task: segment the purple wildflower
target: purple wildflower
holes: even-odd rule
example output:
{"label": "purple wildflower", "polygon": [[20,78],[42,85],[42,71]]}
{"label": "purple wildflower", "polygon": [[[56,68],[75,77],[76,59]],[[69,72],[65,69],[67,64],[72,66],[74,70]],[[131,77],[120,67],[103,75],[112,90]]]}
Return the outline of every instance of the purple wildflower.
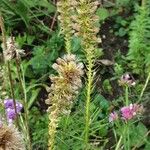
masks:
{"label": "purple wildflower", "polygon": [[19,114],[20,113],[22,108],[23,108],[23,105],[19,102],[16,101],[16,109],[17,113],[16,115],[14,104],[13,99],[5,99],[4,102],[4,104],[6,112],[7,120],[9,124],[13,124],[12,123],[16,118],[17,114]]}
{"label": "purple wildflower", "polygon": [[109,118],[109,122],[112,122],[118,119],[118,114],[116,112],[112,112],[111,114],[110,112]]}
{"label": "purple wildflower", "polygon": [[130,120],[131,119],[139,113],[141,112],[141,106],[137,104],[131,104],[128,106],[122,107],[121,110],[121,114],[123,119],[126,120]]}
{"label": "purple wildflower", "polygon": [[9,107],[6,111],[7,117],[9,119],[15,120],[16,116],[15,109],[10,109]]}
{"label": "purple wildflower", "polygon": [[[11,108],[9,109],[15,109],[13,99],[5,99],[4,102],[5,109]],[[16,107],[17,113],[19,113],[23,107],[22,104],[16,101]]]}

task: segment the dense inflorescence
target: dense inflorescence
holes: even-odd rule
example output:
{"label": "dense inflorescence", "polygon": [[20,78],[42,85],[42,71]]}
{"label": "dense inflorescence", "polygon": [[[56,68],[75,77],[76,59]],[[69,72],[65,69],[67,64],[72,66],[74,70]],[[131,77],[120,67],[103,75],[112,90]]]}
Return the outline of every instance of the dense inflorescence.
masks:
{"label": "dense inflorescence", "polygon": [[90,107],[91,95],[93,91],[94,70],[94,66],[97,55],[97,51],[100,55],[101,53],[101,51],[98,52],[97,50],[98,43],[101,42],[100,38],[97,37],[97,33],[99,32],[99,18],[95,13],[99,4],[100,3],[96,0],[92,1],[94,0],[85,1],[87,0],[77,0],[79,1],[74,0],[74,2],[76,5],[74,6],[74,10],[75,12],[73,17],[72,17],[74,24],[72,24],[75,31],[75,36],[77,36],[81,41],[81,46],[83,51],[84,51],[86,59],[87,75],[86,94],[86,107],[85,105],[86,110],[85,121],[86,119],[85,128],[85,139],[86,147],[88,144],[89,133],[90,123]]}
{"label": "dense inflorescence", "polygon": [[99,17],[95,15],[96,9],[97,11],[97,7],[99,4],[98,0],[92,1],[79,0],[79,1],[80,2],[76,1],[77,5],[75,8],[76,16],[75,14],[73,18],[74,22],[74,23],[73,27],[76,31],[75,35],[81,38],[81,44],[85,53],[87,56],[87,60],[90,61],[89,59],[92,59],[94,56],[95,58],[95,53],[97,48],[97,44],[102,41],[97,36],[98,31],[99,33]]}
{"label": "dense inflorescence", "polygon": [[66,115],[70,113],[70,110],[74,101],[75,98],[78,93],[79,87],[80,89],[82,85],[81,78],[82,74],[83,76],[83,64],[78,62],[76,56],[71,54],[72,55],[68,54],[69,55],[66,55],[62,58],[58,58],[55,64],[53,64],[53,68],[58,72],[58,76],[51,76],[50,78],[52,82],[52,84],[49,90],[49,94],[47,102],[47,104],[51,105],[48,110],[49,112],[49,121],[50,119],[49,128],[49,133],[50,137],[49,144],[50,149],[53,149],[54,144],[54,140],[56,129],[57,128],[59,119],[61,115]]}
{"label": "dense inflorescence", "polygon": [[73,1],[71,0],[60,0],[57,4],[57,9],[59,13],[58,20],[60,21],[61,33],[64,35],[66,50],[69,54],[71,50],[71,41],[73,33],[72,24],[72,17],[71,17],[73,14]]}

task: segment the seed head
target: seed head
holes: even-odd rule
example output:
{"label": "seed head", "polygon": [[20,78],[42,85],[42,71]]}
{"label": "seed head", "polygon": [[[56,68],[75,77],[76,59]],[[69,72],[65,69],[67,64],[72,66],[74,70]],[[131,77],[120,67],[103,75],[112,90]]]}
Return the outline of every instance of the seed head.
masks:
{"label": "seed head", "polygon": [[14,126],[10,126],[2,125],[0,127],[0,149],[11,150],[25,150],[25,145],[24,147],[23,139],[21,135],[18,131]]}

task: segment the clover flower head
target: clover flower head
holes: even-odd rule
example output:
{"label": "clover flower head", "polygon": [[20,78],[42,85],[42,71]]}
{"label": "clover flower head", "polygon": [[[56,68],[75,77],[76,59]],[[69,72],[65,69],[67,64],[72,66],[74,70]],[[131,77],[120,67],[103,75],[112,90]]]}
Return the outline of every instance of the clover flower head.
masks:
{"label": "clover flower head", "polygon": [[126,74],[122,75],[120,80],[119,81],[120,86],[121,85],[134,86],[135,86],[136,83],[133,77],[130,73],[124,73]]}
{"label": "clover flower head", "polygon": [[142,112],[142,106],[141,106],[137,104],[130,104],[129,106],[125,106],[121,108],[121,114],[123,119],[126,120],[131,120],[133,118],[135,118],[133,117]]}
{"label": "clover flower head", "polygon": [[109,118],[109,122],[112,122],[118,119],[118,114],[116,112],[112,112],[111,114],[110,112]]}

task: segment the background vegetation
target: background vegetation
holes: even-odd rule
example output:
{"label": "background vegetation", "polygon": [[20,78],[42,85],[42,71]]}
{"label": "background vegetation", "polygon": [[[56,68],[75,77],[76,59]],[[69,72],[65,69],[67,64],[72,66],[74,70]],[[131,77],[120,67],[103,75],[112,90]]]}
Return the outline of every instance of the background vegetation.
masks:
{"label": "background vegetation", "polygon": [[[149,108],[150,86],[149,82],[150,74],[150,0],[108,0],[101,1],[95,13],[99,18],[97,27],[100,29],[96,36],[101,37],[101,43],[99,43],[92,57],[93,72],[94,76],[92,86],[94,89],[90,94],[90,101],[89,110],[90,118],[85,119],[87,105],[86,96],[86,80],[89,76],[85,73],[82,79],[83,86],[80,90],[75,102],[72,107],[70,115],[63,115],[59,123],[55,140],[56,146],[56,150],[78,150],[82,149],[97,150],[116,149],[116,144],[120,144],[119,150],[128,148],[122,147],[119,142],[119,138],[123,132],[115,123],[109,122],[109,114],[114,111],[119,109],[124,106],[124,97],[128,97],[130,103],[139,103],[143,105],[144,111],[142,117],[139,117],[131,123],[129,132],[130,140],[130,149],[136,150],[149,150],[150,146],[149,127],[150,123]],[[21,49],[25,49],[25,54],[22,58],[20,69],[22,81],[26,99],[26,107],[28,114],[29,133],[31,138],[32,148],[36,150],[46,150],[48,143],[48,124],[49,122],[47,110],[48,106],[45,102],[48,96],[47,88],[51,86],[50,75],[56,75],[57,73],[52,66],[58,57],[62,57],[65,53],[65,44],[66,40],[65,34],[62,34],[60,23],[57,18],[59,13],[56,5],[57,1],[39,0],[1,0],[0,5],[0,12],[3,17],[5,26],[6,36],[13,36]],[[71,53],[75,54],[80,61],[84,63],[84,72],[88,71],[87,64],[91,64],[86,59],[88,55],[83,49],[81,38],[77,36],[72,36],[71,43]],[[13,81],[15,99],[22,101],[22,86],[20,82],[15,59],[10,64],[10,69]],[[128,88],[128,93],[125,93],[125,88],[119,85],[118,81],[124,73],[131,73],[137,85]],[[85,145],[85,132],[89,130],[87,143]],[[7,88],[7,94],[10,98],[11,89]],[[85,129],[85,122],[89,124],[88,130]],[[2,42],[2,34],[1,36],[1,44]],[[2,56],[0,61],[2,63]]]}

